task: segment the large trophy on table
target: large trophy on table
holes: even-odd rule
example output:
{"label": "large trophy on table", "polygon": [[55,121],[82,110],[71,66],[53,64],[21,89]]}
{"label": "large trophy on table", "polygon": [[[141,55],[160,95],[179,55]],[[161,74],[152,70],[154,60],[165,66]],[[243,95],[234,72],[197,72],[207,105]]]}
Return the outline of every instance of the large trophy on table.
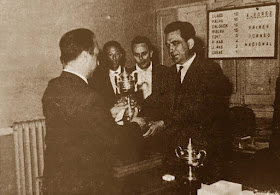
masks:
{"label": "large trophy on table", "polygon": [[[177,157],[178,158],[185,161],[188,167],[188,171],[186,176],[184,176],[185,182],[184,180],[184,185],[188,185],[187,188],[188,194],[196,194],[196,192],[197,188],[201,188],[200,187],[196,185],[200,185],[197,181],[196,169],[201,166],[203,166],[203,162],[206,156],[206,151],[204,150],[200,150],[198,151],[194,150],[192,145],[191,138],[189,138],[189,142],[187,148],[185,149],[179,146],[175,149],[175,153]],[[193,191],[194,189],[194,193]]]}
{"label": "large trophy on table", "polygon": [[119,88],[121,97],[120,101],[125,102],[125,104],[128,104],[128,108],[125,112],[123,119],[126,121],[130,121],[133,115],[133,110],[137,103],[135,98],[134,95],[136,90],[137,90],[136,86],[137,80],[137,74],[135,71],[130,74],[125,71],[127,70],[125,70],[117,77],[117,81],[116,81],[118,88]]}

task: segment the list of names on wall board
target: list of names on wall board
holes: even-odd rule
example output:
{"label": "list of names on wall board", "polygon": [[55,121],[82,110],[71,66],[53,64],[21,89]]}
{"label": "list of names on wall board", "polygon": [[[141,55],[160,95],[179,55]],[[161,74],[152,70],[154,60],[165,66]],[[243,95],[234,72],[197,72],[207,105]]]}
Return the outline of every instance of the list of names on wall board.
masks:
{"label": "list of names on wall board", "polygon": [[277,8],[276,4],[271,5],[267,5],[235,9],[215,11],[209,11],[208,36],[208,58],[240,58],[269,57],[275,57],[276,40],[276,30],[277,16],[276,12]]}

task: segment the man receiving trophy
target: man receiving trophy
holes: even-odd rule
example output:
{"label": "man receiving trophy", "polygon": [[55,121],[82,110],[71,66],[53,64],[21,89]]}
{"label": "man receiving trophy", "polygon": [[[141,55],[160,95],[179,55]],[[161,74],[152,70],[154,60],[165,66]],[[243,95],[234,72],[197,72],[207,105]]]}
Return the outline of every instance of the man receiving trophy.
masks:
{"label": "man receiving trophy", "polygon": [[112,116],[119,125],[123,125],[124,121],[126,122],[131,121],[133,115],[135,119],[139,122],[144,125],[144,120],[137,117],[138,112],[134,112],[135,110],[136,102],[134,96],[134,92],[131,87],[135,85],[135,78],[130,77],[131,75],[125,71],[125,53],[122,47],[119,42],[115,41],[107,41],[104,45],[102,54],[100,60],[100,65],[93,74],[91,78],[88,79],[89,87],[94,91],[101,95],[106,108],[111,111]]}

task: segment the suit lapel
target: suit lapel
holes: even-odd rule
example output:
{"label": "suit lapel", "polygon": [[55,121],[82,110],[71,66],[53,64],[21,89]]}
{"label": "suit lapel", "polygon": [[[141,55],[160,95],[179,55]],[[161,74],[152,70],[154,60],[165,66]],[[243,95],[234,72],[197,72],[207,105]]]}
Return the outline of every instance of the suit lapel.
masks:
{"label": "suit lapel", "polygon": [[191,64],[187,72],[186,73],[182,83],[182,87],[185,87],[190,83],[191,79],[196,77],[196,70],[199,65],[199,63],[197,58],[196,56],[194,60]]}
{"label": "suit lapel", "polygon": [[173,110],[175,105],[178,103],[174,101],[176,101],[177,94],[176,93],[176,79],[177,73],[176,64],[172,66],[170,72],[170,88],[172,92],[171,94],[170,92],[170,97],[172,102],[171,106],[172,104],[171,109]]}
{"label": "suit lapel", "polygon": [[151,85],[152,93],[153,93],[155,89],[154,89],[157,85],[158,84],[157,71],[157,66],[153,64],[152,65],[152,87]]}
{"label": "suit lapel", "polygon": [[176,92],[176,78],[175,78],[177,73],[176,64],[172,67],[172,73],[173,77],[172,81],[172,90],[174,91],[172,99],[173,99],[173,109],[174,109],[176,105],[180,105],[185,96],[189,94],[188,93],[187,88],[192,88],[193,82],[193,78],[194,80],[197,76],[197,67],[199,66],[199,62],[196,57],[190,66],[186,74],[180,87],[181,87],[180,92]]}

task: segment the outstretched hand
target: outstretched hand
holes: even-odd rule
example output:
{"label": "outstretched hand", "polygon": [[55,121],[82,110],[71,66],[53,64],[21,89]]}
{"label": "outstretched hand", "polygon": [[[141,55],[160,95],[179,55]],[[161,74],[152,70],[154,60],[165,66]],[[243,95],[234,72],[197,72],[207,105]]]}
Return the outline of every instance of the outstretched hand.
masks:
{"label": "outstretched hand", "polygon": [[148,125],[149,129],[148,130],[144,135],[143,133],[143,137],[146,138],[150,136],[154,136],[155,135],[164,129],[165,127],[164,121],[160,120],[161,121],[151,121]]}
{"label": "outstretched hand", "polygon": [[141,117],[138,117],[139,110],[136,106],[134,109],[134,113],[132,117],[130,122],[135,122],[139,125],[142,130],[146,129],[147,124],[146,123],[145,118]]}

